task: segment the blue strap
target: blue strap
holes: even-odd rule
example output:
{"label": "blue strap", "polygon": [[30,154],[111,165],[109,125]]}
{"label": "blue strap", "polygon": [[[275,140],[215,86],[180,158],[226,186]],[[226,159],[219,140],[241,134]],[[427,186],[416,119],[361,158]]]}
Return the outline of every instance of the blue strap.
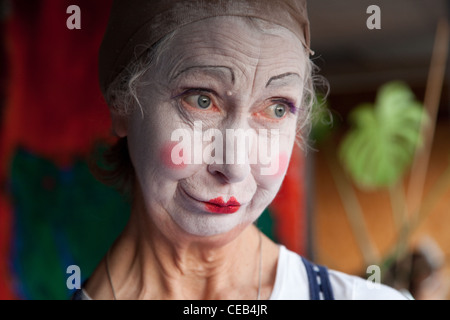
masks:
{"label": "blue strap", "polygon": [[302,260],[305,266],[308,278],[310,297],[311,300],[334,300],[334,297],[331,285],[327,268],[323,266],[314,264],[302,257]]}
{"label": "blue strap", "polygon": [[73,294],[71,298],[71,300],[83,300],[82,297],[82,293],[81,289],[77,289]]}

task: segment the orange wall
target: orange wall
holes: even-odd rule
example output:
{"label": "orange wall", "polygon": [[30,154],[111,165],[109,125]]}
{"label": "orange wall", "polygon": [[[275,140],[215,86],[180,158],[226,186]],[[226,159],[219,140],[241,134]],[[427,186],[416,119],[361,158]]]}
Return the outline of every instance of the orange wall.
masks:
{"label": "orange wall", "polygon": [[[335,269],[354,274],[365,275],[364,260],[348,220],[330,172],[327,159],[324,151],[319,149],[314,155],[315,161],[315,211],[313,221],[315,238],[314,242],[315,256],[317,261]],[[389,195],[386,191],[368,192],[357,191],[357,195],[363,209],[368,232],[375,246],[381,255],[386,254],[395,244],[396,236],[395,225],[392,216]],[[439,245],[445,256],[450,257],[450,187],[436,204],[430,214],[412,236],[411,243],[413,243],[425,235],[429,236]],[[450,122],[441,122],[436,129],[435,137],[429,164],[429,170],[425,185],[424,194],[427,194],[434,182],[439,178],[450,163]],[[450,259],[446,259],[445,272],[445,280],[450,282]],[[333,157],[330,161],[337,161]]]}

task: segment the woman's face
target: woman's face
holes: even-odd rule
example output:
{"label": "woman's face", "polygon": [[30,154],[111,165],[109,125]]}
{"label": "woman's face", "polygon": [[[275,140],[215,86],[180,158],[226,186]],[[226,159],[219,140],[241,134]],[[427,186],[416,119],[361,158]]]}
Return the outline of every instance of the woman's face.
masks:
{"label": "woman's face", "polygon": [[177,32],[167,48],[145,76],[138,90],[138,96],[143,113],[138,109],[128,118],[126,135],[139,186],[147,213],[158,228],[166,232],[179,232],[178,226],[189,234],[199,236],[213,236],[242,228],[254,222],[273,199],[278,191],[285,174],[295,139],[297,118],[302,116],[301,106],[306,59],[301,43],[289,30],[279,27],[266,32],[261,31],[244,19],[231,17],[218,17],[200,21],[184,27]]}

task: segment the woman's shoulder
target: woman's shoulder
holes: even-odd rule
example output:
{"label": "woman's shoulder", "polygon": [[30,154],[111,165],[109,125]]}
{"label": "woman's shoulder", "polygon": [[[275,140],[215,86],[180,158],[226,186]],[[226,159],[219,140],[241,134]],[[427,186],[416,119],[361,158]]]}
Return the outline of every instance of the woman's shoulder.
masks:
{"label": "woman's shoulder", "polygon": [[328,270],[329,275],[335,297],[338,300],[407,300],[412,298],[391,287],[381,283],[370,281],[359,276],[349,274],[335,270]]}
{"label": "woman's shoulder", "polygon": [[[280,246],[280,250],[276,278],[274,288],[271,299],[309,299],[309,286],[308,273],[305,266],[305,260],[298,254],[289,250],[283,246]],[[381,284],[372,282],[355,275],[351,275],[343,272],[326,268],[334,299],[341,300],[403,300],[408,298],[400,292],[388,286]]]}

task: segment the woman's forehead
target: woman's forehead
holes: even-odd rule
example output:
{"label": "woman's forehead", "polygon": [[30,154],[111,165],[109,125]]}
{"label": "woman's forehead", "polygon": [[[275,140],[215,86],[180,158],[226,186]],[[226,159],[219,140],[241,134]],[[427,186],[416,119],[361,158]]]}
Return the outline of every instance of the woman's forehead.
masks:
{"label": "woman's forehead", "polygon": [[170,33],[191,23],[212,17],[224,16],[247,17],[253,17],[285,27],[295,33],[310,54],[309,46],[310,42],[309,21],[307,15],[306,0],[197,0],[136,0],[130,1],[114,0],[107,28],[99,51],[99,78],[103,94],[114,79],[132,62],[146,52],[149,46],[155,45]]}
{"label": "woman's forehead", "polygon": [[[204,19],[184,26],[178,29],[174,34],[174,39],[173,43],[185,46],[188,44],[196,45],[197,44],[206,44],[212,47],[219,47],[223,45],[233,45],[233,42],[245,47],[256,46],[268,41],[273,48],[277,42],[283,41],[285,47],[294,47],[300,51],[304,48],[301,42],[296,35],[289,30],[281,26],[254,18],[250,18],[230,16],[221,16]],[[251,46],[245,46],[246,43]]]}
{"label": "woman's forehead", "polygon": [[216,69],[220,72],[227,72],[227,66],[230,70],[232,77],[239,75],[234,73],[244,72],[247,68],[256,68],[263,69],[268,72],[289,73],[301,73],[307,58],[301,41],[290,31],[280,26],[274,25],[256,25],[246,18],[232,17],[215,17],[196,22],[179,29],[172,38],[157,68],[163,68],[165,74],[169,73],[169,79],[175,78],[186,71],[198,67],[225,67]]}

